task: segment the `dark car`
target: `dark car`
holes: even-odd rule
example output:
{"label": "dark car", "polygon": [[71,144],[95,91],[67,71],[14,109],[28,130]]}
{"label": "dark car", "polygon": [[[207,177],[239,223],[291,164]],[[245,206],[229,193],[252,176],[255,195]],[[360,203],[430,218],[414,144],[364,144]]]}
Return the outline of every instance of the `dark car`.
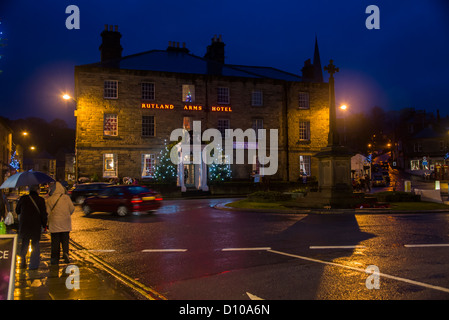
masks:
{"label": "dark car", "polygon": [[375,187],[382,187],[387,185],[387,184],[383,176],[381,175],[374,175],[372,179],[372,186]]}
{"label": "dark car", "polygon": [[106,187],[112,185],[109,183],[96,182],[94,183],[89,183],[79,184],[75,187],[69,190],[68,193],[74,203],[78,204],[82,204],[86,198],[91,196],[98,195],[100,191],[101,191]]}
{"label": "dark car", "polygon": [[115,185],[104,188],[101,193],[96,196],[90,197],[84,200],[83,209],[85,215],[89,215],[93,212],[113,212],[120,216],[125,216],[131,213],[136,215],[156,210],[161,206],[162,196],[158,193],[144,186],[132,185]]}

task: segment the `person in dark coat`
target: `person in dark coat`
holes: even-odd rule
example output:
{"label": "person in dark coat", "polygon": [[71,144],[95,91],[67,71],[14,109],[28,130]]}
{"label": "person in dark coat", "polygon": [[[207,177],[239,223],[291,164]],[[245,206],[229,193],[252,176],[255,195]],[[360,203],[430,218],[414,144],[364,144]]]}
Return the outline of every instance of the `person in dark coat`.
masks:
{"label": "person in dark coat", "polygon": [[21,263],[22,268],[26,267],[26,257],[30,240],[32,249],[30,259],[29,269],[36,269],[39,267],[40,259],[40,245],[39,245],[41,234],[41,227],[46,228],[47,222],[47,214],[45,200],[38,195],[39,186],[29,186],[29,195],[21,196],[16,207],[16,212],[19,216],[19,237],[21,240],[21,247],[20,251]]}

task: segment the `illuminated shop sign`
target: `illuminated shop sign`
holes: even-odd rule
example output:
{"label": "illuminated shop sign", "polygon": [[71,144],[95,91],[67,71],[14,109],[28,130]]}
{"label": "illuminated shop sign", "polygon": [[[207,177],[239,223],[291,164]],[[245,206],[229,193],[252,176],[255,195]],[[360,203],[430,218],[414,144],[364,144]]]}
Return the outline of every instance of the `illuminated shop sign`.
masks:
{"label": "illuminated shop sign", "polygon": [[174,109],[174,105],[172,104],[160,104],[146,103],[142,103],[141,106],[142,109],[168,109],[170,110]]}

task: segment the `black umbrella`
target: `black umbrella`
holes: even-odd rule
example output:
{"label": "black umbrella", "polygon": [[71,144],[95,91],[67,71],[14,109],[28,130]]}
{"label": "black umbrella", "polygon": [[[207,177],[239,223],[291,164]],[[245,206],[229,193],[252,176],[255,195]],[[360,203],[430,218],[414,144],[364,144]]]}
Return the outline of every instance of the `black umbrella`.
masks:
{"label": "black umbrella", "polygon": [[26,171],[14,174],[7,179],[0,187],[0,189],[15,188],[23,186],[27,186],[43,184],[56,181],[52,177],[42,172],[30,170],[31,171]]}

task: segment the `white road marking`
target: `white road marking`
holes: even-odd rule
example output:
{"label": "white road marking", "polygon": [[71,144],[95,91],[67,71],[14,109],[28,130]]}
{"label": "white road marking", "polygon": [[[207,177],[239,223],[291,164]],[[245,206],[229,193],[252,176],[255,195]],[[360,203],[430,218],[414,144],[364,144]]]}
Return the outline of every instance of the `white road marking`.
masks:
{"label": "white road marking", "polygon": [[310,246],[309,249],[355,249],[366,248],[366,246],[360,245],[348,245],[346,246]]}
{"label": "white road marking", "polygon": [[[304,260],[323,264],[328,265],[344,268],[365,273],[367,273],[365,269],[353,267],[341,264],[310,258],[293,254],[291,254],[274,250],[268,250],[268,252],[278,254],[295,258]],[[423,287],[430,289],[438,290],[449,294],[449,289],[442,287],[428,284],[412,280],[394,276],[382,273],[377,274],[382,277],[391,279],[411,284]]]}
{"label": "white road marking", "polygon": [[185,252],[188,250],[186,249],[145,249],[140,252]]}
{"label": "white road marking", "polygon": [[263,251],[271,250],[271,247],[255,247],[251,248],[224,248],[220,251],[250,251],[265,250]]}
{"label": "white road marking", "polygon": [[403,246],[407,248],[411,248],[428,247],[449,247],[449,244],[407,244]]}
{"label": "white road marking", "polygon": [[246,293],[250,299],[251,300],[265,300],[248,292],[246,292]]}

